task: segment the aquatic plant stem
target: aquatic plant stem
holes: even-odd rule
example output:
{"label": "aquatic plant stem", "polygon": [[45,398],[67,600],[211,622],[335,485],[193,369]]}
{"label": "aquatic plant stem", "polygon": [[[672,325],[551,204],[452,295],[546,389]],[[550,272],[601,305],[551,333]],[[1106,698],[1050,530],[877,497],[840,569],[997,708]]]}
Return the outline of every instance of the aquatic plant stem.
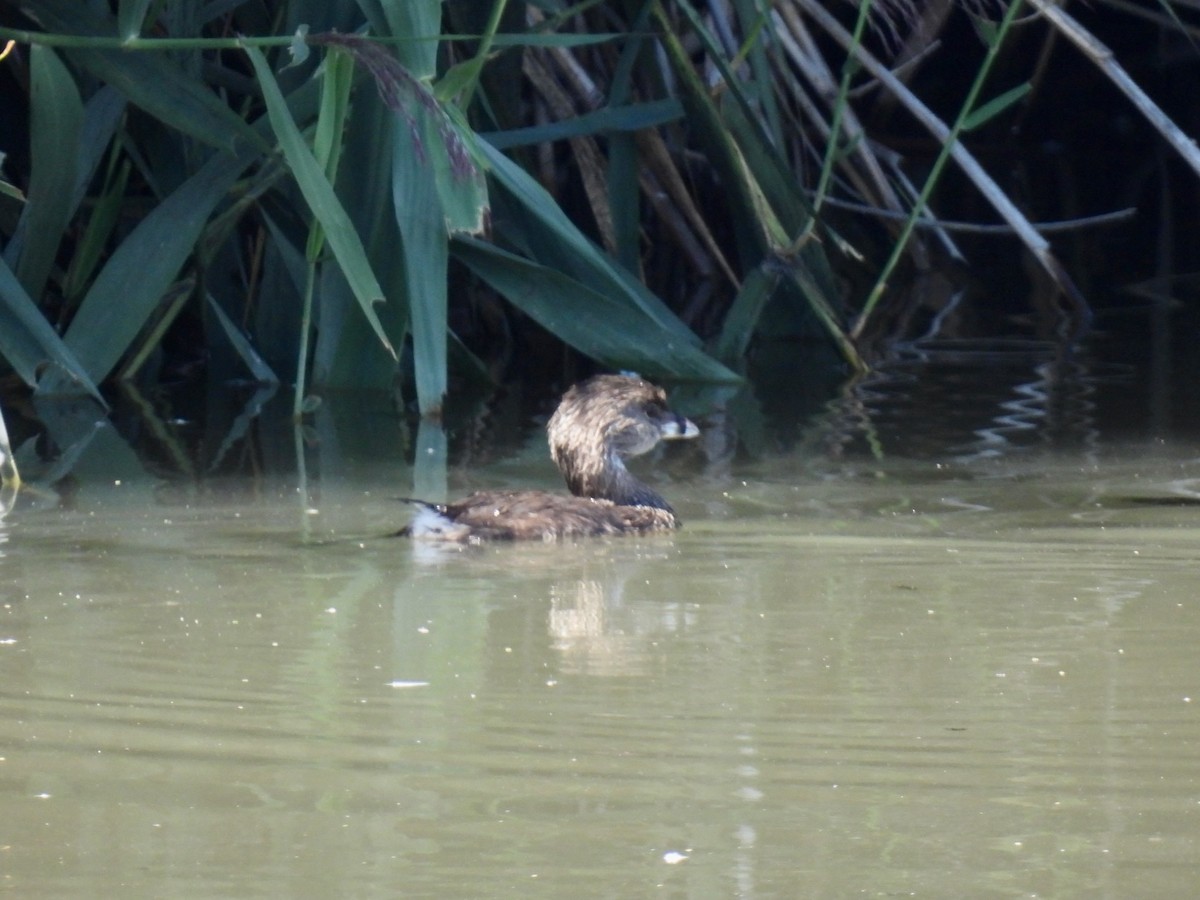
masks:
{"label": "aquatic plant stem", "polygon": [[[322,87],[322,98],[313,144],[313,155],[331,185],[335,182],[342,149],[345,123],[349,112],[349,100],[354,68],[353,58],[347,53],[335,47],[329,51],[324,62],[324,77]],[[318,267],[325,245],[325,232],[319,219],[315,215],[311,222],[306,248],[306,279],[303,301],[293,406],[293,417],[298,424],[305,409],[305,394],[307,379],[307,364],[312,323],[312,306]]]}
{"label": "aquatic plant stem", "polygon": [[[307,364],[312,323],[312,306],[317,269],[315,260],[311,259],[307,262],[304,294],[302,300],[301,320],[293,401],[293,419],[299,426],[304,410],[305,391],[307,380]],[[319,227],[314,223],[314,228]]]}
{"label": "aquatic plant stem", "polygon": [[289,46],[297,39],[293,35],[257,37],[207,38],[123,38],[112,36],[68,34],[55,32],[46,32],[0,27],[0,41],[19,44],[82,49],[114,49],[128,51],[156,51],[190,49],[239,49],[247,45],[258,47]]}
{"label": "aquatic plant stem", "polygon": [[1010,0],[1004,16],[988,43],[987,52],[936,158],[888,259],[850,332],[851,339],[857,340],[861,335],[874,309],[887,287],[889,278],[896,267],[915,228],[917,220],[923,215],[930,197],[969,117],[976,108],[978,98],[1006,36],[1022,5],[1022,0]]}
{"label": "aquatic plant stem", "polygon": [[[856,68],[854,64],[855,54],[852,50],[847,52],[837,97],[832,107],[832,115],[829,127],[829,139],[813,201],[814,216],[820,210],[829,188],[833,170],[840,155],[839,148],[843,117],[847,105],[851,79]],[[872,7],[872,0],[859,0],[859,12],[852,35],[852,45],[856,48],[861,46],[861,41]]]}
{"label": "aquatic plant stem", "polygon": [[507,0],[495,0],[491,13],[475,55],[464,67],[465,80],[461,87],[462,93],[458,107],[464,111],[469,108],[478,84],[481,73],[489,55],[505,9],[507,5]]}

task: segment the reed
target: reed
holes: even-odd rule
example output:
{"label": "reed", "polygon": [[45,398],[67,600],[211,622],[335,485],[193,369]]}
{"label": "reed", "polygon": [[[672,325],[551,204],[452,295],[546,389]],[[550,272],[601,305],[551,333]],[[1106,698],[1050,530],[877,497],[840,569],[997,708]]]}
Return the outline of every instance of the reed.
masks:
{"label": "reed", "polygon": [[[959,165],[1085,319],[1087,305],[1045,240],[971,154],[963,139],[1028,98],[1029,82],[982,102],[992,64],[1005,49],[1021,0],[1012,0],[997,24],[976,13],[987,51],[954,122],[940,121],[883,58],[887,49],[938,26],[930,10],[861,0],[848,30],[834,10],[814,0],[653,0],[631,3],[584,1],[571,6],[459,0],[287,0],[194,4],[14,0],[0,24],[28,109],[28,160],[0,181],[0,241],[0,354],[20,380],[41,393],[85,393],[103,402],[98,386],[115,379],[154,378],[164,336],[188,319],[197,354],[210,356],[210,377],[293,381],[299,416],[309,394],[342,389],[392,389],[410,373],[421,414],[439,417],[453,372],[503,378],[505,361],[540,327],[599,364],[669,379],[735,382],[757,340],[824,334],[851,368],[867,367],[863,332],[893,297],[886,289],[905,258],[921,269],[954,242],[930,213],[944,165]],[[943,147],[921,189],[912,188],[897,155],[884,152],[856,106],[863,88],[888,91]],[[825,213],[847,199],[883,212],[888,252],[853,246]],[[1080,23],[1043,8],[1051,26],[1088,48]],[[875,278],[876,286],[860,300],[843,288],[847,271]],[[1110,78],[1122,74],[1097,53]],[[885,255],[880,273],[865,262]]]}

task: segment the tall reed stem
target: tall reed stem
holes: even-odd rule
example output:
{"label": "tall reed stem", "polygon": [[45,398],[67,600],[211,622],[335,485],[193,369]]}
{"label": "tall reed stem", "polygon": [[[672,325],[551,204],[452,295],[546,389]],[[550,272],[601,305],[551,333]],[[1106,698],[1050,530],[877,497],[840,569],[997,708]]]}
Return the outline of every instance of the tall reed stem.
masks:
{"label": "tall reed stem", "polygon": [[898,264],[919,218],[923,215],[930,197],[955,144],[968,119],[976,109],[979,95],[1006,36],[1022,7],[1022,0],[1010,0],[1009,5],[995,33],[989,36],[987,52],[924,184],[922,189],[895,243],[892,251],[850,333],[853,340],[860,337],[874,309],[887,287],[889,278]]}

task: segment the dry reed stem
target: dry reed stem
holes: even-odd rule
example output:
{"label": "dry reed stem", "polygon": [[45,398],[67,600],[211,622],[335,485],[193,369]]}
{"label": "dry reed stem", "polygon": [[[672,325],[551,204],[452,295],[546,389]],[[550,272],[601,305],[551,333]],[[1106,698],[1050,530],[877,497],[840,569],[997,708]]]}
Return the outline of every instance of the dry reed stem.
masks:
{"label": "dry reed stem", "polygon": [[[1061,264],[1053,254],[1047,242],[960,141],[955,141],[948,151],[960,168],[997,212],[1010,226],[1049,277],[1068,298],[1080,320],[1086,320],[1088,316],[1086,302]],[[854,54],[858,62],[890,91],[894,93],[911,115],[937,139],[944,142],[949,138],[951,130],[879,60],[862,46],[854,42],[851,34],[815,0],[795,0],[825,32],[848,52]],[[850,333],[857,339],[866,322],[861,317]]]}
{"label": "dry reed stem", "polygon": [[[587,198],[605,248],[610,252],[615,251],[616,241],[611,208],[608,197],[605,159],[595,138],[583,134],[568,139],[575,155]],[[526,52],[522,62],[522,69],[557,122],[568,120],[578,115],[575,103],[543,63],[537,52]]]}
{"label": "dry reed stem", "polygon": [[1193,170],[1200,176],[1200,150],[1196,145],[1134,81],[1115,58],[1112,51],[1062,8],[1042,0],[1028,0],[1047,21],[1089,58],[1134,105],[1148,122],[1175,148]]}
{"label": "dry reed stem", "polygon": [[[686,242],[693,247],[697,241],[707,251],[708,261],[702,264],[693,254],[693,259],[707,274],[712,272],[715,265],[734,288],[739,287],[739,280],[709,229],[702,213],[696,208],[685,182],[673,160],[660,134],[652,129],[636,133],[636,140],[639,153],[646,162],[648,170],[647,174],[652,175],[657,186],[672,201],[680,216],[695,237]],[[651,194],[651,200],[659,214],[663,214],[662,205]],[[649,194],[651,188],[643,187]]]}
{"label": "dry reed stem", "polygon": [[[846,140],[854,143],[853,157],[859,161],[862,170],[851,164],[849,156],[842,160],[841,167],[860,194],[872,205],[899,212],[905,212],[902,202],[895,192],[867,138],[866,131],[854,111],[847,105],[842,114],[841,126]],[[839,83],[820,54],[806,26],[794,7],[784,5],[772,13],[777,35],[786,53],[827,105],[836,103]],[[923,241],[913,240],[910,247],[914,263],[920,269],[928,268],[929,258]],[[812,114],[826,141],[834,140],[829,122],[813,110]],[[887,227],[895,233],[898,229],[896,223],[890,219]]]}

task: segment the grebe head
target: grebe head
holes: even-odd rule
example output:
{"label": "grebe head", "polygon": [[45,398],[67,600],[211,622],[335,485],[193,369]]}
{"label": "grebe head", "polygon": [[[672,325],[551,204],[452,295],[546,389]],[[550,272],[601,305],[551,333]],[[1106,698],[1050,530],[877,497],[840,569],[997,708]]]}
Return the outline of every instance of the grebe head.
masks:
{"label": "grebe head", "polygon": [[573,494],[610,500],[621,505],[653,506],[668,510],[672,509],[661,496],[632,476],[625,467],[624,460],[649,452],[662,440],[682,439],[696,437],[700,431],[690,420],[671,411],[664,390],[637,377],[601,374],[576,385],[565,394],[547,426],[551,454]]}

